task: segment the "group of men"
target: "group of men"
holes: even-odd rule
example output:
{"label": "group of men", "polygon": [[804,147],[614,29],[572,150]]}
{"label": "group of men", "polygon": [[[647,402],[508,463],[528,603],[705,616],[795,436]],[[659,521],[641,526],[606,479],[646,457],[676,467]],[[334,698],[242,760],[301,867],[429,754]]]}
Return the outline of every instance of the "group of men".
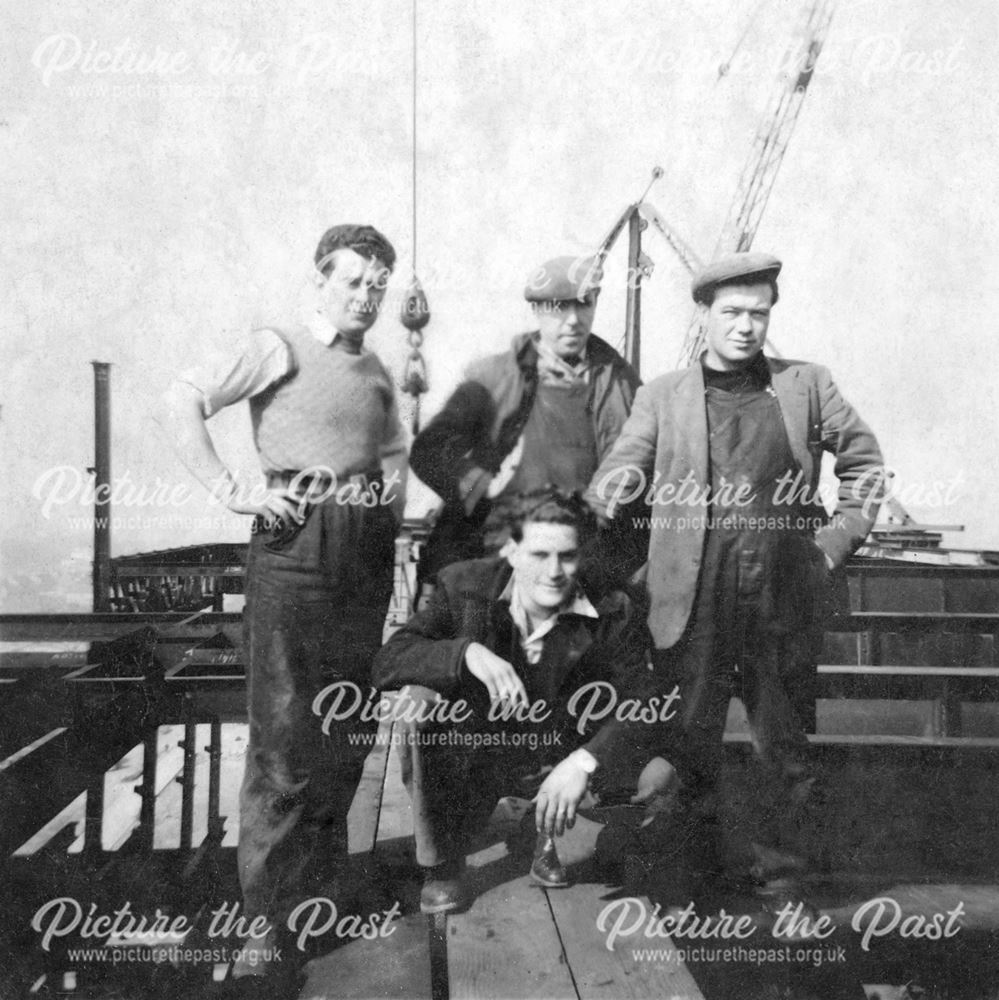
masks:
{"label": "group of men", "polygon": [[[602,278],[593,258],[556,257],[532,274],[525,291],[537,328],[515,336],[508,351],[474,364],[443,408],[411,444],[410,466],[444,501],[420,568],[430,597],[383,648],[380,640],[393,582],[394,541],[404,504],[405,448],[390,376],[362,339],[377,317],[396,256],[388,240],[370,226],[342,225],[325,232],[315,254],[315,299],[297,321],[255,331],[235,358],[186,372],[166,392],[164,422],[190,470],[234,511],[254,516],[244,611],[250,733],[241,803],[238,859],[245,914],[279,923],[302,895],[335,895],[346,855],[346,820],[373,724],[356,715],[326,726],[312,709],[316,694],[336,681],[400,692],[412,708],[402,767],[413,801],[418,863],[426,870],[420,907],[431,914],[465,906],[464,853],[502,794],[533,800],[531,878],[552,889],[569,883],[555,843],[580,810],[603,801],[653,802],[673,788],[678,806],[665,834],[698,846],[684,861],[708,874],[722,870],[717,794],[729,698],[745,702],[755,749],[784,792],[756,851],[762,886],[787,891],[803,864],[796,831],[812,784],[800,711],[814,663],[819,607],[832,575],[864,539],[876,514],[881,458],[876,440],[822,367],[763,355],[781,262],[762,253],[726,254],[694,276],[692,290],[706,333],[700,362],[642,385],[632,366],[591,331]],[[204,421],[246,398],[267,487],[247,497],[216,453]],[[840,496],[831,517],[817,499],[822,452],[834,454]],[[246,962],[233,975],[259,975],[267,965]]]}

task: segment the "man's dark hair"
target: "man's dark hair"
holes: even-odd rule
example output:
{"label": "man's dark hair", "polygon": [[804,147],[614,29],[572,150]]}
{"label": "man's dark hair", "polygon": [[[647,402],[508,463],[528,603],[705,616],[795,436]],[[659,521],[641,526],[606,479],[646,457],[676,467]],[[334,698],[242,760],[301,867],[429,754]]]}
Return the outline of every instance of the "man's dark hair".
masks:
{"label": "man's dark hair", "polygon": [[699,291],[695,298],[695,302],[710,307],[718,290],[727,286],[738,285],[769,284],[772,290],[772,305],[776,304],[779,298],[779,291],[776,278],[765,274],[751,274],[721,281],[715,284],[709,285]]}
{"label": "man's dark hair", "polygon": [[317,269],[327,277],[333,269],[331,258],[334,252],[340,249],[350,249],[364,257],[376,259],[391,271],[394,267],[396,259],[395,250],[386,237],[370,225],[344,224],[331,227],[325,232],[317,247],[314,258]]}
{"label": "man's dark hair", "polygon": [[596,519],[578,491],[569,493],[550,485],[518,495],[511,507],[508,521],[511,537],[518,542],[522,539],[524,525],[530,523],[544,523],[565,524],[576,528],[581,546],[596,533]]}

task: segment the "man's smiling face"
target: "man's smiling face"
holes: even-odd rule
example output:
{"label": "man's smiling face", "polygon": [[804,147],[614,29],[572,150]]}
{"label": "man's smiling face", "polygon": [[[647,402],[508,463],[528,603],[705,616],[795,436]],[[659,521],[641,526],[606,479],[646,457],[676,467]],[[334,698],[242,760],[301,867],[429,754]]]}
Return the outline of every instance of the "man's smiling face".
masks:
{"label": "man's smiling face", "polygon": [[522,602],[529,615],[538,618],[547,618],[567,604],[575,590],[579,567],[579,538],[577,528],[573,525],[541,521],[524,523],[520,540],[514,543],[507,557],[514,571],[514,582],[519,591]]}
{"label": "man's smiling face", "polygon": [[363,336],[375,321],[384,298],[390,271],[383,263],[374,258],[367,258],[348,248],[341,248],[333,252],[330,273],[319,278],[321,309],[332,326],[346,339],[356,343],[363,341]]}

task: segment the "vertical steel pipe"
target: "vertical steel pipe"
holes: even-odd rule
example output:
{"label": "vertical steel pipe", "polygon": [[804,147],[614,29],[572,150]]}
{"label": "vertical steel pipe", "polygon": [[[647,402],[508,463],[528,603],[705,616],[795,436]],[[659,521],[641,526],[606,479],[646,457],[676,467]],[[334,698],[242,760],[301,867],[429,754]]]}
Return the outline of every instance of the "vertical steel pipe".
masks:
{"label": "vertical steel pipe", "polygon": [[110,388],[110,363],[94,361],[95,419],[94,510],[94,553],[92,583],[94,612],[110,611],[111,607],[111,501]]}
{"label": "vertical steel pipe", "polygon": [[629,238],[625,344],[625,359],[635,368],[636,372],[640,372],[641,338],[641,283],[643,275],[641,268],[641,232],[643,223],[636,206],[630,215],[628,225]]}

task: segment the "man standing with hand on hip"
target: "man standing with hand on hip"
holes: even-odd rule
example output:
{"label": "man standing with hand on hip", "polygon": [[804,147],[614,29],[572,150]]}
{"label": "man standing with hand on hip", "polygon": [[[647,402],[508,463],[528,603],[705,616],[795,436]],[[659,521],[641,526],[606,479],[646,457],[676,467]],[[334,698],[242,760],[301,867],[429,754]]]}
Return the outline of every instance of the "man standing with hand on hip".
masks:
{"label": "man standing with hand on hip", "polygon": [[[162,421],[189,470],[235,512],[255,515],[246,574],[244,628],[250,733],[240,807],[238,859],[244,918],[267,917],[273,929],[233,971],[234,978],[265,973],[273,962],[279,924],[301,898],[318,894],[336,899],[336,880],[346,856],[346,817],[369,745],[349,742],[351,734],[371,726],[349,719],[324,736],[311,702],[331,681],[346,680],[367,688],[372,657],[379,647],[393,584],[394,541],[404,502],[405,447],[391,379],[378,357],[363,348],[364,335],[377,318],[395,258],[393,247],[376,229],[365,225],[338,225],[326,231],[315,252],[316,304],[301,321],[255,330],[234,358],[184,373],[165,393]],[[245,399],[249,401],[254,438],[266,479],[266,489],[247,497],[217,455],[205,424],[210,415]]]}
{"label": "man standing with hand on hip", "polygon": [[[819,605],[831,576],[861,544],[875,520],[883,481],[882,457],[875,436],[839,392],[827,369],[814,364],[766,358],[763,352],[782,262],[765,253],[732,253],[705,267],[693,280],[692,291],[706,329],[706,348],[696,365],[660,377],[638,391],[632,413],[612,451],[594,475],[587,497],[597,514],[612,519],[620,502],[646,497],[652,522],[647,579],[655,664],[663,689],[680,686],[682,722],[668,751],[682,781],[681,799],[696,830],[686,868],[716,875],[719,867],[716,789],[722,762],[722,739],[730,697],[741,697],[747,710],[755,748],[779,790],[754,850],[764,898],[777,905],[801,892],[798,877],[805,867],[801,836],[809,820],[805,804],[813,784],[795,688],[812,691]],[[832,453],[839,485],[837,507],[829,518],[817,494],[822,452]]]}

